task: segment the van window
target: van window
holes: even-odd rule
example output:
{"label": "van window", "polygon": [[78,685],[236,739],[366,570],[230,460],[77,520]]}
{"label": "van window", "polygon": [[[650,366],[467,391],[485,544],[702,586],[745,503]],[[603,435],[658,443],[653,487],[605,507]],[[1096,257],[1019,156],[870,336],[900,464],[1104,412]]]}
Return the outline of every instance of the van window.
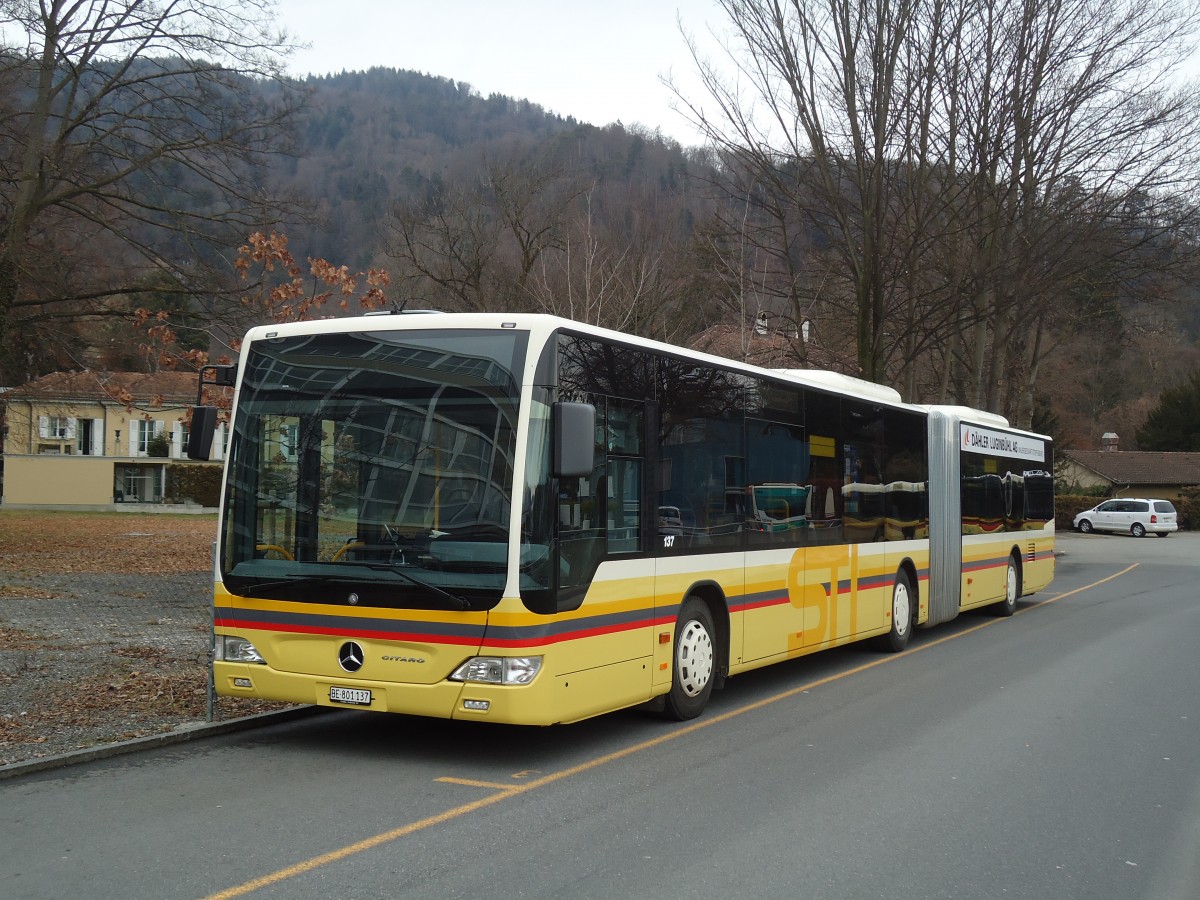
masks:
{"label": "van window", "polygon": [[1163,500],[1156,500],[1154,503],[1154,511],[1160,513],[1175,513],[1176,511],[1171,502]]}
{"label": "van window", "polygon": [[1128,501],[1126,507],[1125,511],[1134,512],[1147,512],[1149,509],[1149,503],[1142,501]]}

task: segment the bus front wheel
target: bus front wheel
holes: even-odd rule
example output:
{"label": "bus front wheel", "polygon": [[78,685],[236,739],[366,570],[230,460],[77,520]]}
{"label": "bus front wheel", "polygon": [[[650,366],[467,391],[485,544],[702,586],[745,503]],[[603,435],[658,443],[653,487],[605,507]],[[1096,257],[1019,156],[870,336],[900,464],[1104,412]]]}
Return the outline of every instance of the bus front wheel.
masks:
{"label": "bus front wheel", "polygon": [[674,637],[672,686],[666,700],[666,712],[675,719],[686,720],[698,716],[708,703],[714,685],[716,661],[713,618],[706,604],[694,596],[686,598],[678,615]]}

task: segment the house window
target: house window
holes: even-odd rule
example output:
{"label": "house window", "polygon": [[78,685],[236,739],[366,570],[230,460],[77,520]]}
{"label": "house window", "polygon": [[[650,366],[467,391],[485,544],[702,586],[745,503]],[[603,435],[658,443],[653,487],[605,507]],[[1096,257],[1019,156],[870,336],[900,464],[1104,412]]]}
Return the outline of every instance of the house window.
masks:
{"label": "house window", "polygon": [[157,503],[162,501],[165,466],[128,466],[121,469],[121,480],[119,484],[119,498],[125,502]]}
{"label": "house window", "polygon": [[173,424],[171,447],[171,456],[174,458],[185,458],[187,454],[187,448],[189,436],[189,428],[184,422],[180,421]]}
{"label": "house window", "polygon": [[75,431],[75,421],[72,417],[56,416],[40,416],[39,421],[39,436],[43,438],[63,440],[73,439]]}
{"label": "house window", "polygon": [[136,429],[134,435],[134,450],[136,455],[148,455],[149,451],[149,445],[155,434],[156,421],[143,419],[136,422]]}
{"label": "house window", "polygon": [[96,451],[95,443],[96,433],[95,422],[90,419],[81,419],[79,422],[77,446],[77,452],[84,455],[93,455]]}

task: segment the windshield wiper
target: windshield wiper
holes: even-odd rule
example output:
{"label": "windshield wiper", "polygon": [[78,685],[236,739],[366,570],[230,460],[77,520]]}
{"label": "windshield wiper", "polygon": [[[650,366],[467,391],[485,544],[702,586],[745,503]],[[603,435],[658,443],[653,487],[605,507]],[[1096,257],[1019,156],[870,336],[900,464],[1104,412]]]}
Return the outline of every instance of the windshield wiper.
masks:
{"label": "windshield wiper", "polygon": [[251,576],[230,576],[236,579],[243,579],[249,582],[253,589],[258,589],[282,587],[294,587],[311,583],[326,583],[328,579],[316,576],[299,575],[286,575],[282,579],[266,581],[257,581]]}
{"label": "windshield wiper", "polygon": [[470,610],[470,602],[465,598],[449,592],[435,585],[425,581],[403,570],[400,566],[392,564],[361,562],[352,562],[347,565],[363,567],[373,570],[387,572],[398,575],[412,584],[422,588],[449,601],[454,609],[461,610]]}

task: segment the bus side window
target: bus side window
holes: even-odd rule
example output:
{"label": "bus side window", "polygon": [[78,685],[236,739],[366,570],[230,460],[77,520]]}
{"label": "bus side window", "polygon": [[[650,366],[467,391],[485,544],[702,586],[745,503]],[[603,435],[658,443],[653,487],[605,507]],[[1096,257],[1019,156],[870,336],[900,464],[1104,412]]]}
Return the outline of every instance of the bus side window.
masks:
{"label": "bus side window", "polygon": [[610,458],[608,462],[608,482],[607,549],[610,554],[634,553],[640,550],[640,528],[642,484],[640,459]]}
{"label": "bus side window", "polygon": [[807,542],[813,500],[808,441],[804,429],[796,424],[757,419],[746,419],[747,478],[743,491],[748,549],[774,546],[800,546]]}
{"label": "bus side window", "polygon": [[643,484],[642,471],[642,458],[644,453],[645,415],[645,404],[606,396],[604,433],[607,462],[607,550],[609,554],[626,554],[642,551],[641,528]]}
{"label": "bus side window", "polygon": [[560,479],[558,527],[558,610],[576,609],[581,603],[596,569],[605,552],[605,531],[599,517],[604,513],[605,478],[602,469],[596,469],[591,477]]}

